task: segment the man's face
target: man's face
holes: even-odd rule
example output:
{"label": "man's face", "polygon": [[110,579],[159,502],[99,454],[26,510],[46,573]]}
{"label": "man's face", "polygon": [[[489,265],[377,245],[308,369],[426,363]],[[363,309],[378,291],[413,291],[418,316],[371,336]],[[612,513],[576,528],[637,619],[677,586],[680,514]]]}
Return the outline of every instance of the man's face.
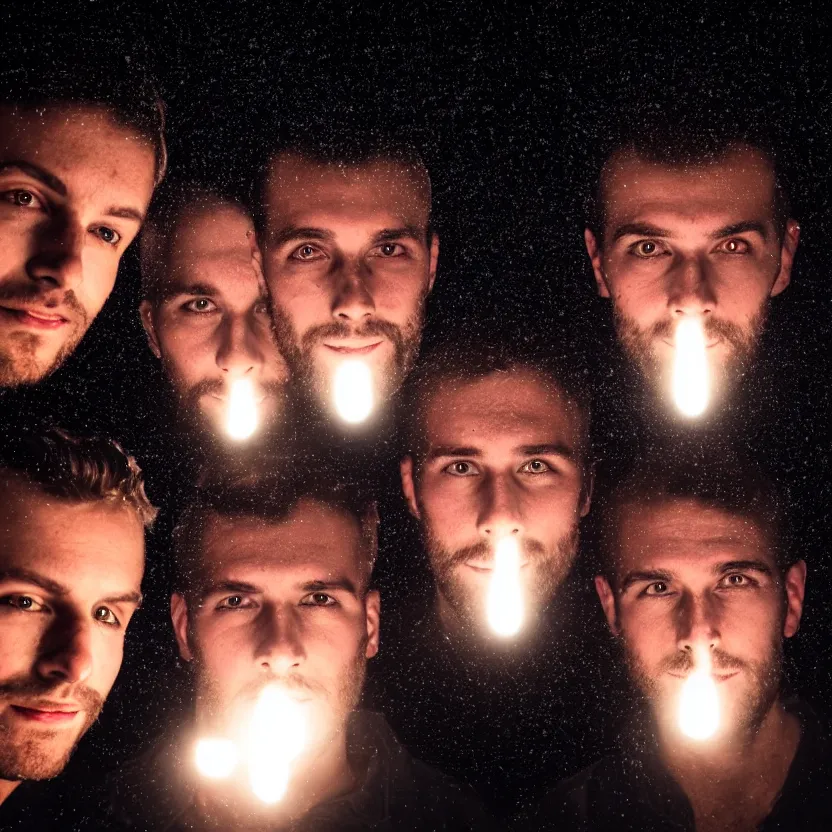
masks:
{"label": "man's face", "polygon": [[423,405],[424,461],[418,463],[409,456],[402,463],[403,488],[412,512],[422,523],[441,610],[479,631],[485,623],[485,601],[494,566],[494,542],[504,536],[517,536],[521,551],[521,580],[527,605],[534,611],[549,602],[573,562],[577,550],[578,522],[589,509],[588,489],[582,473],[583,444],[582,419],[577,409],[553,384],[530,370],[522,369],[442,386]]}
{"label": "man's face", "polygon": [[344,729],[348,713],[357,706],[367,662],[378,650],[379,593],[367,590],[368,572],[359,526],[347,516],[317,502],[302,501],[283,522],[212,516],[204,529],[199,566],[187,599],[175,594],[172,599],[172,617],[182,657],[195,660],[197,675],[197,721],[218,731],[229,731],[250,707],[260,690],[270,682],[279,685],[307,711],[319,745]]}
{"label": "man's face", "polygon": [[107,111],[90,106],[54,105],[36,111],[0,106],[0,387],[36,383],[58,367],[74,350],[113,289],[120,258],[137,233],[154,189],[155,155],[150,143],[112,120]]}
{"label": "man's face", "polygon": [[771,164],[763,154],[749,147],[739,147],[708,165],[671,166],[645,161],[628,151],[614,156],[605,167],[602,182],[604,224],[602,240],[587,229],[585,236],[600,295],[611,298],[619,338],[628,356],[656,383],[666,388],[674,350],[674,331],[679,320],[690,315],[703,323],[710,365],[719,386],[746,366],[755,351],[763,325],[769,298],[782,292],[788,284],[799,235],[798,225],[789,219],[784,236],[775,223],[775,181]]}
{"label": "man's face", "polygon": [[238,379],[248,379],[254,384],[259,418],[272,421],[279,411],[287,375],[286,366],[273,339],[271,320],[250,218],[238,206],[217,200],[185,211],[176,224],[172,243],[159,278],[159,302],[142,301],[141,315],[152,349],[162,360],[166,372],[177,393],[183,414],[198,413],[215,431],[223,429],[227,416],[230,385]]}
{"label": "man's face", "polygon": [[120,670],[126,628],[141,599],[140,590],[144,561],[144,532],[140,521],[133,510],[94,503],[75,503],[47,495],[20,479],[4,475],[0,488],[0,780],[48,779],[61,772],[79,739],[94,722]]}
{"label": "man's face", "polygon": [[293,372],[321,401],[330,402],[334,371],[347,358],[359,359],[369,364],[381,399],[396,390],[414,361],[421,335],[425,300],[434,282],[438,252],[438,239],[428,240],[430,189],[425,175],[402,164],[381,160],[354,167],[320,164],[295,155],[281,155],[272,163],[265,189],[266,228],[263,243],[265,275],[272,298],[279,344]]}
{"label": "man's face", "polygon": [[722,724],[743,732],[757,727],[776,699],[780,683],[782,639],[796,634],[801,617],[805,580],[805,563],[799,562],[781,576],[766,537],[755,522],[688,500],[668,500],[648,505],[625,505],[620,511],[613,587],[602,577],[596,578],[596,586],[612,631],[621,637],[632,678],[650,702],[659,723],[669,731],[675,730],[676,703],[684,680],[693,668],[696,651],[710,651],[712,668],[723,708]]}

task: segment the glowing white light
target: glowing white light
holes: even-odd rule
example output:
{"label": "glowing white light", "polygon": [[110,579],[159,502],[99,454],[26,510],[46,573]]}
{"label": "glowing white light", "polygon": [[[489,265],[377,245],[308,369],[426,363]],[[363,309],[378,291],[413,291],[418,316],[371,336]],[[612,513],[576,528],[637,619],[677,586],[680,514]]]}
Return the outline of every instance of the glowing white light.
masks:
{"label": "glowing white light", "polygon": [[711,673],[710,655],[707,649],[701,649],[697,655],[694,668],[682,685],[679,706],[679,728],[684,735],[695,740],[706,740],[713,736],[720,726],[720,704],[716,684]]}
{"label": "glowing white light", "polygon": [[270,685],[262,690],[254,709],[249,726],[248,745],[248,764],[250,784],[253,792],[263,802],[269,804],[277,802],[285,795],[291,772],[291,763],[302,752],[306,742],[306,720],[303,708],[277,685]]}
{"label": "glowing white light", "polygon": [[231,383],[228,394],[226,418],[226,431],[232,439],[240,441],[247,439],[253,434],[258,425],[258,416],[254,385],[250,379],[237,379]]}
{"label": "glowing white light", "polygon": [[365,362],[355,359],[351,359],[340,363],[335,372],[333,386],[335,408],[340,418],[349,423],[359,423],[365,421],[372,412],[374,405],[374,391],[372,371]]}
{"label": "glowing white light", "polygon": [[693,417],[701,415],[707,407],[710,396],[710,386],[705,337],[701,319],[691,317],[683,317],[677,325],[675,335],[675,352],[672,376],[672,389],[674,402],[684,416]]}
{"label": "glowing white light", "polygon": [[231,775],[238,762],[238,755],[236,746],[232,740],[221,738],[203,738],[197,741],[195,752],[195,760],[198,771],[205,777],[213,779],[225,779]]}
{"label": "glowing white light", "polygon": [[516,536],[507,536],[498,540],[495,551],[494,569],[490,581],[486,602],[487,619],[490,626],[498,636],[509,637],[518,634],[524,619],[524,600],[520,577],[521,566],[519,545]]}

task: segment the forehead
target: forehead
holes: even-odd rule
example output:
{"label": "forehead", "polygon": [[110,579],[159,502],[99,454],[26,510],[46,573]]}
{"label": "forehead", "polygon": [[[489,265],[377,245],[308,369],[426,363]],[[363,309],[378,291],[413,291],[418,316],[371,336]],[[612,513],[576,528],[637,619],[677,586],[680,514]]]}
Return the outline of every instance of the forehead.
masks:
{"label": "forehead", "polygon": [[28,569],[68,587],[74,592],[100,597],[108,592],[138,591],[144,567],[144,529],[133,509],[96,502],[74,502],[54,497],[15,477],[3,477],[0,481],[0,570],[12,568]]}
{"label": "forehead", "polygon": [[[363,553],[359,525],[348,515],[317,502],[303,501],[282,521],[273,521],[250,517],[223,517],[215,514],[208,517],[203,531],[201,553],[201,572],[206,579],[220,579],[244,573],[258,573],[278,578],[283,575],[309,580],[338,576],[356,577],[363,571]],[[297,575],[307,571],[309,575]]]}
{"label": "forehead", "polygon": [[188,206],[181,212],[176,221],[169,251],[169,276],[184,279],[210,276],[218,286],[233,285],[236,290],[248,290],[255,295],[260,291],[252,255],[252,242],[253,226],[250,218],[243,209],[231,203],[219,201],[212,201],[204,204]]}
{"label": "forehead", "polygon": [[548,379],[530,370],[495,372],[483,378],[467,381],[450,381],[431,394],[424,409],[424,428],[429,446],[452,444],[481,447],[484,451],[501,444],[559,442],[577,448],[580,437],[580,417],[576,406]]}
{"label": "forehead", "polygon": [[51,104],[34,110],[0,105],[0,162],[25,161],[38,165],[63,181],[71,191],[100,192],[103,184],[107,183],[107,190],[97,195],[111,200],[116,192],[145,197],[148,202],[153,189],[155,170],[155,152],[151,143],[135,131],[118,123],[105,108],[89,105]]}
{"label": "forehead", "polygon": [[607,226],[659,215],[694,221],[718,215],[735,215],[743,219],[767,219],[773,214],[774,191],[774,172],[770,161],[761,151],[748,147],[739,147],[709,163],[692,165],[672,165],[644,160],[631,151],[615,154],[607,163],[602,174],[601,191]]}
{"label": "forehead", "polygon": [[329,164],[315,161],[296,154],[281,154],[271,163],[266,188],[267,216],[269,223],[312,225],[326,227],[340,218],[346,219],[360,217],[369,223],[374,221],[386,226],[393,220],[426,227],[430,206],[430,186],[425,172],[395,161],[380,159],[357,165]]}
{"label": "forehead", "polygon": [[644,504],[624,504],[620,509],[617,546],[618,568],[621,573],[646,568],[662,568],[675,570],[708,568],[716,562],[735,560],[762,560],[774,566],[774,556],[764,531],[752,520],[691,500],[677,500],[667,499]]}

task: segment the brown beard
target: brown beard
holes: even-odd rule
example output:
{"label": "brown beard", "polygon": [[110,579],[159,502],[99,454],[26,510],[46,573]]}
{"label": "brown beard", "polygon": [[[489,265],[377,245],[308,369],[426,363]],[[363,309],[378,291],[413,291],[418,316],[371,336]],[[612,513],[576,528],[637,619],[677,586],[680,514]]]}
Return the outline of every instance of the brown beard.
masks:
{"label": "brown beard", "polygon": [[67,746],[53,749],[51,740],[60,734],[56,731],[39,730],[12,744],[4,729],[0,725],[0,780],[41,780],[54,778],[64,769],[78,742],[96,720],[104,704],[104,698],[94,690],[81,686],[74,687],[65,684],[49,685],[26,678],[8,680],[0,686],[0,701],[42,699],[70,699],[78,704],[85,714],[85,723]]}

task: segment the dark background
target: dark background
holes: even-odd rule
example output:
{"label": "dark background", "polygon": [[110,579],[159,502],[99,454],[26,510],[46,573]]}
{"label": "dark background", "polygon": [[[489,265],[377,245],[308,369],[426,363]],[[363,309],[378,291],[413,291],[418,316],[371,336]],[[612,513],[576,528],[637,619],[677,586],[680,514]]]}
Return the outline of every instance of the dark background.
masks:
{"label": "dark background", "polygon": [[[244,191],[275,123],[382,125],[413,136],[422,147],[434,181],[434,223],[442,241],[439,270],[424,339],[429,346],[451,332],[496,333],[509,340],[549,333],[585,366],[596,388],[601,473],[634,453],[632,439],[615,415],[624,398],[611,369],[616,364],[609,308],[597,298],[582,242],[582,197],[592,160],[615,121],[649,112],[758,119],[772,126],[779,138],[803,234],[791,285],[775,302],[751,401],[741,418],[745,444],[791,493],[796,544],[810,567],[804,628],[790,651],[797,689],[822,705],[832,698],[832,591],[829,587],[827,414],[830,406],[830,191],[832,95],[826,13],[822,4],[780,3],[775,10],[676,2],[671,9],[646,4],[457,2],[347,3],[198,3],[177,1],[138,4],[86,2],[62,9],[0,10],[0,36],[19,55],[62,61],[71,42],[94,58],[137,61],[156,76],[167,107],[171,168]],[[125,255],[116,290],[73,359],[38,390],[27,394],[22,412],[51,414],[69,426],[110,432],[147,465],[151,496],[167,505],[180,470],[177,457],[154,452],[154,439],[162,433],[159,372],[139,325],[136,247]],[[168,595],[166,545],[172,517],[165,513],[150,541],[146,606],[130,629],[125,667],[100,725],[95,728],[78,759],[114,763],[159,727],[155,706],[179,689],[165,609]],[[388,548],[413,532],[396,512],[386,520]]]}

